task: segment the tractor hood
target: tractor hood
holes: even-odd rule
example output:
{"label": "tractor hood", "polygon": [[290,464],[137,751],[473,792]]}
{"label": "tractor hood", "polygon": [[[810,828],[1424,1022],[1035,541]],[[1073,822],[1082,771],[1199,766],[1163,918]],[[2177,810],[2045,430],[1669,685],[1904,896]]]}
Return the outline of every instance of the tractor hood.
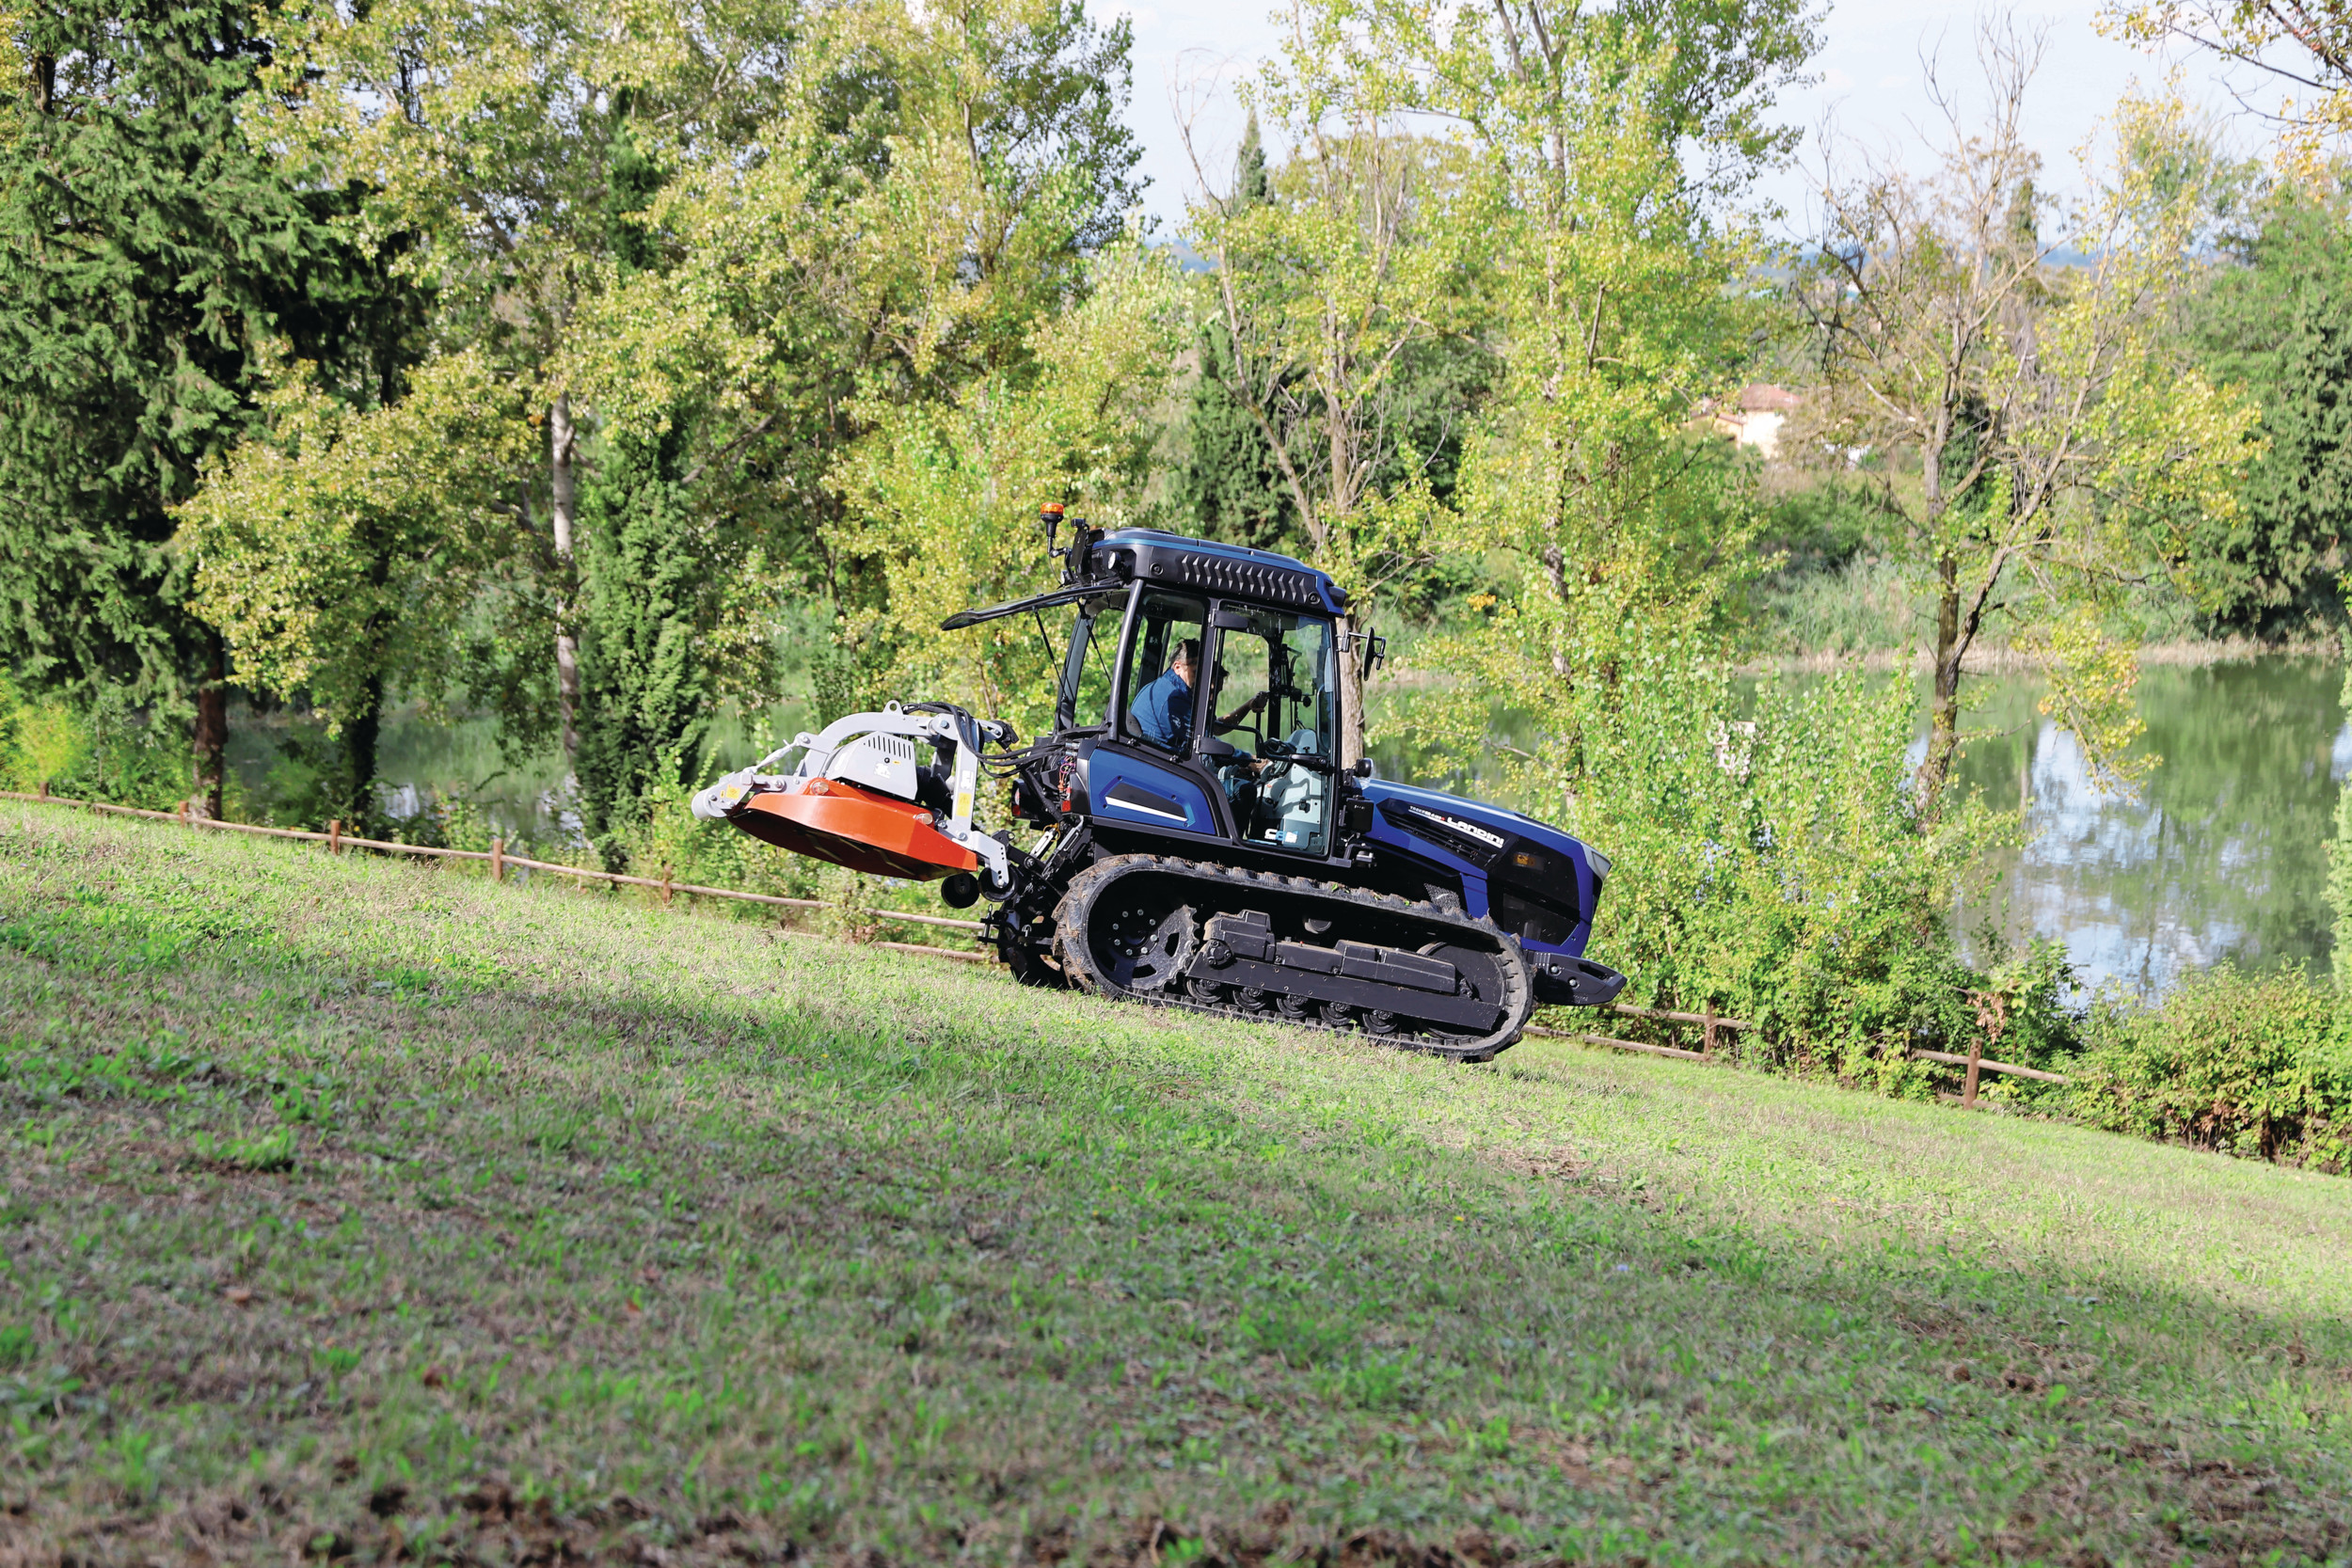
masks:
{"label": "tractor hood", "polygon": [[1431,844],[1482,872],[1491,868],[1509,851],[1526,846],[1586,863],[1593,882],[1588,896],[1596,896],[1610,866],[1609,859],[1565,831],[1518,812],[1471,800],[1375,778],[1364,782],[1360,789],[1375,809],[1372,838],[1416,849]]}

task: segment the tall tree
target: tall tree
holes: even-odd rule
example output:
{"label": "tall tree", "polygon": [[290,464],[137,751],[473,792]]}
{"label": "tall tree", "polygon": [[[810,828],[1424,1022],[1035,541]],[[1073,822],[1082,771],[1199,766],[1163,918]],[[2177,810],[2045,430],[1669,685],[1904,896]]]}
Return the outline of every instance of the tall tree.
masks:
{"label": "tall tree", "polygon": [[172,506],[192,493],[204,464],[232,447],[255,421],[268,359],[280,344],[329,372],[365,380],[378,316],[367,300],[377,277],[368,254],[345,242],[334,220],[348,204],[340,189],[298,185],[239,129],[272,61],[269,11],[196,0],[50,0],[14,16],[24,72],[0,88],[0,648],[40,680],[81,688],[119,687],[138,701],[192,713],[196,809],[221,811],[229,675],[221,636],[189,610],[187,562],[171,551]]}
{"label": "tall tree", "polygon": [[[1293,552],[1306,548],[1286,479],[1268,444],[1275,425],[1265,409],[1246,407],[1237,397],[1260,386],[1258,375],[1234,361],[1238,349],[1232,330],[1221,318],[1204,324],[1198,349],[1200,372],[1193,379],[1184,423],[1184,455],[1173,480],[1171,505],[1213,539]],[[1267,205],[1273,197],[1258,117],[1250,111],[1236,156],[1232,194],[1220,206],[1233,214]]]}
{"label": "tall tree", "polygon": [[[1306,419],[1329,435],[1326,481],[1295,475],[1311,539],[1319,507],[1356,557],[1383,552],[1391,570],[1410,552],[1502,556],[1526,570],[1494,632],[1442,655],[1543,712],[1555,713],[1612,661],[1601,644],[1654,601],[1705,601],[1708,560],[1736,545],[1737,531],[1683,498],[1706,490],[1678,453],[1692,404],[1726,372],[1722,351],[1736,339],[1719,281],[1740,265],[1708,233],[1703,212],[1786,146],[1764,111],[1813,46],[1810,20],[1796,0],[1580,9],[1532,0],[1438,11],[1402,0],[1301,0],[1283,57],[1265,73],[1263,103],[1301,150],[1274,182],[1307,181],[1282,225],[1200,219],[1222,247],[1216,286],[1224,313],[1267,338],[1260,360],[1295,377]],[[1438,469],[1387,460],[1410,414],[1401,398],[1416,367],[1475,343],[1493,358],[1492,389],[1461,452],[1462,515],[1438,501]],[[1463,746],[1483,744],[1485,713],[1463,704],[1450,715]],[[1450,134],[1410,157],[1400,129],[1435,122]],[[1569,722],[1547,767],[1577,753]]]}
{"label": "tall tree", "polygon": [[2257,634],[2280,630],[2341,605],[2340,578],[2352,561],[2352,205],[2343,192],[2287,182],[2271,195],[2255,231],[2236,244],[2238,265],[2221,268],[2187,310],[2189,328],[2206,372],[2216,383],[2239,385],[2260,406],[2264,450],[2249,466],[2239,511],[2230,517],[2190,516],[2178,541],[2178,561],[2200,605],[2222,626]]}
{"label": "tall tree", "polygon": [[1979,38],[1993,107],[1988,124],[1971,124],[1945,95],[1949,138],[1929,180],[1881,167],[1827,192],[1831,230],[1799,293],[1819,334],[1824,386],[1806,412],[1804,437],[1834,450],[1882,453],[1881,503],[1934,602],[1932,726],[1919,777],[1922,800],[1933,811],[1959,749],[1968,655],[1997,626],[2040,659],[2050,685],[2043,707],[2076,736],[2098,768],[2120,771],[2138,724],[2130,701],[2135,667],[2129,644],[2106,634],[2104,615],[2142,564],[2135,525],[2150,518],[2233,515],[2254,409],[2185,364],[2173,316],[2193,276],[2191,244],[2205,216],[2196,190],[2160,184],[2168,161],[2145,155],[2185,135],[2180,105],[2127,100],[2119,111],[2118,160],[2070,236],[2090,263],[2062,271],[2019,205],[2040,167],[2019,127],[2041,42],[1995,22]]}
{"label": "tall tree", "polygon": [[[427,237],[409,266],[439,285],[437,348],[482,353],[522,388],[538,457],[510,478],[513,499],[535,546],[513,557],[540,562],[534,590],[509,602],[535,618],[549,657],[541,673],[509,688],[521,705],[505,716],[516,730],[550,730],[568,757],[577,748],[580,690],[576,554],[580,456],[596,411],[580,370],[581,313],[612,278],[612,246],[644,238],[612,216],[637,204],[628,182],[689,148],[724,156],[791,88],[781,60],[795,12],[790,5],[693,4],[657,13],[616,4],[558,5],[547,0],[389,0],[307,9],[290,38],[285,89],[266,122],[266,134],[321,180],[363,182],[367,226],[408,230]],[[511,451],[511,433],[484,431],[483,451]],[[552,697],[552,715],[537,714],[543,693]]]}
{"label": "tall tree", "polygon": [[627,864],[627,831],[643,823],[649,800],[663,786],[691,783],[702,736],[709,728],[714,686],[706,641],[720,598],[711,533],[724,531],[724,522],[699,514],[676,467],[686,432],[676,421],[662,436],[647,439],[619,431],[601,438],[581,499],[581,737],[577,762],[586,832],[612,870]]}

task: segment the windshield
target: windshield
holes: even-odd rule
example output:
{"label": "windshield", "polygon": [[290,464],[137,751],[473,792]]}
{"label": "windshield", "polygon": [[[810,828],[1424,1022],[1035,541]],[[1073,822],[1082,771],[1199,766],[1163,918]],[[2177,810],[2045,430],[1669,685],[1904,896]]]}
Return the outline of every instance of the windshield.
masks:
{"label": "windshield", "polygon": [[1113,668],[1127,594],[1099,594],[1081,602],[1073,624],[1057,701],[1057,729],[1110,725],[1115,718],[1111,710]]}

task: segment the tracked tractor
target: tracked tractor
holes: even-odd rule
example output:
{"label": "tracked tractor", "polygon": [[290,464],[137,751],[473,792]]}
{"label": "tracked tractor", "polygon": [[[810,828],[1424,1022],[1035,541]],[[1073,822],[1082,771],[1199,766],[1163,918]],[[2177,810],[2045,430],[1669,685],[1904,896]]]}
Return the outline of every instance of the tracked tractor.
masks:
{"label": "tracked tractor", "polygon": [[[1033,615],[1060,673],[1053,733],[1023,746],[1009,725],[943,704],[914,703],[843,718],[701,791],[692,809],[789,850],[873,874],[938,881],[949,906],[990,901],[985,938],[1017,980],[1171,1007],[1344,1030],[1454,1059],[1482,1062],[1517,1041],[1534,1005],[1598,1006],[1618,994],[1624,976],[1582,957],[1610,862],[1571,835],[1517,812],[1379,779],[1369,759],[1343,759],[1343,706],[1385,652],[1378,636],[1346,627],[1347,594],[1327,576],[1288,557],[1137,528],[1108,532],[1077,522],[1070,546],[1057,550],[1059,511],[1047,509],[1046,546],[1064,565],[1059,588],[948,618],[945,631]],[[1035,833],[1028,847],[980,822],[984,785]],[[1074,608],[1068,641],[1057,649],[1044,612]]]}

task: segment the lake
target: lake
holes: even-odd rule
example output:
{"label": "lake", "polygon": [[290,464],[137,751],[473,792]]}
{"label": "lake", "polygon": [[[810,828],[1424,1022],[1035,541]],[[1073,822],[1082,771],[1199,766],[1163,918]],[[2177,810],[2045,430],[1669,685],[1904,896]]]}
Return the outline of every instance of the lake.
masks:
{"label": "lake", "polygon": [[[2157,994],[2184,972],[2228,958],[2257,968],[2301,962],[2324,968],[2333,943],[2324,888],[2338,784],[2352,770],[2352,736],[2339,705],[2342,667],[2322,659],[2279,656],[2199,666],[2154,666],[2142,672],[2137,701],[2149,728],[2141,746],[2164,759],[2135,797],[2103,794],[2091,784],[2074,743],[2035,711],[2041,683],[2024,675],[1983,676],[1959,778],[1998,810],[2026,805],[2026,846],[1995,856],[1990,889],[1954,911],[1964,942],[1989,921],[2012,940],[2037,934],[2064,940],[2082,982]],[[435,726],[404,710],[387,728],[383,761],[393,812],[405,816],[431,799],[466,798],[508,833],[551,842],[577,834],[552,756],[516,767],[500,756],[488,721]],[[1479,773],[1396,741],[1375,749],[1383,776],[1479,793]],[[797,707],[764,716],[752,735],[731,723],[721,754],[730,768],[753,759],[810,719]],[[240,746],[251,783],[266,766],[264,736],[247,733]]]}
{"label": "lake", "polygon": [[1959,912],[1963,932],[1989,917],[2012,938],[2028,933],[2062,938],[2085,984],[2114,982],[2144,995],[2163,991],[2181,973],[2228,958],[2256,969],[2299,962],[2325,969],[2333,944],[2325,894],[2338,786],[2352,768],[2352,736],[2339,702],[2344,672],[2332,661],[2280,656],[2190,667],[2151,667],[2141,672],[2137,707],[2148,727],[2139,748],[2163,759],[2134,797],[2105,796],[2093,786],[2075,743],[2035,711],[2041,683],[2025,677],[1997,677],[1969,727],[2000,732],[1971,746],[1959,776],[1999,810],[2025,804],[2029,844],[1996,857],[1992,894]]}

